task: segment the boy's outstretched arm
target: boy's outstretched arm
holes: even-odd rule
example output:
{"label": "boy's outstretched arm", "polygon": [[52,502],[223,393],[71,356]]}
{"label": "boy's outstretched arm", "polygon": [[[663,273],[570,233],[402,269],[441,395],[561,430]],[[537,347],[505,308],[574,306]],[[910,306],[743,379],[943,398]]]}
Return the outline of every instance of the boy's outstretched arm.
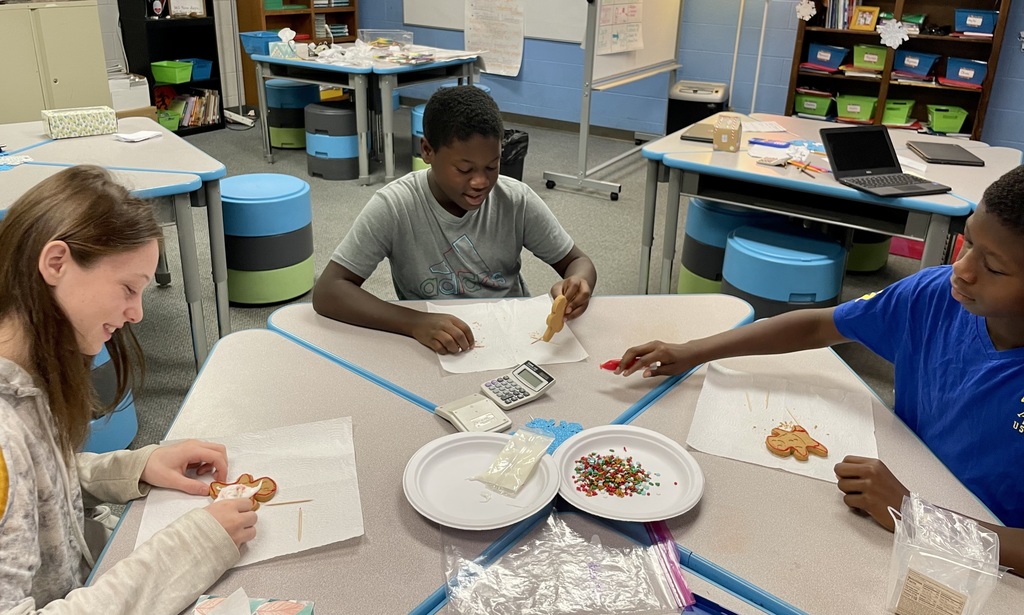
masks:
{"label": "boy's outstretched arm", "polygon": [[597,280],[596,268],[591,260],[578,246],[574,245],[567,255],[552,266],[563,279],[554,284],[551,289],[550,293],[553,298],[563,294],[568,301],[565,313],[566,320],[571,320],[581,315],[587,308]]}
{"label": "boy's outstretched arm", "polygon": [[642,369],[644,377],[677,375],[685,373],[697,365],[722,358],[751,355],[779,354],[829,346],[849,341],[840,334],[834,323],[833,316],[834,308],[796,310],[708,337],[679,344],[654,341],[628,349],[621,358],[620,365],[616,372],[627,376]]}
{"label": "boy's outstretched arm", "polygon": [[411,337],[440,354],[456,353],[473,348],[474,340],[471,328],[465,323],[452,315],[422,312],[384,301],[361,288],[365,280],[332,259],[314,285],[312,301],[314,309],[317,313],[326,317],[359,326],[397,333]]}
{"label": "boy's outstretched arm", "polygon": [[[910,491],[895,477],[885,464],[878,459],[854,456],[847,456],[843,461],[835,466],[839,489],[845,493],[844,501],[849,507],[860,510],[869,515],[878,523],[890,531],[894,531],[894,522],[888,511],[889,506],[900,511],[904,495],[909,495]],[[1024,529],[1007,527],[977,520],[982,526],[995,532],[999,537],[1000,564],[1012,568],[1012,572],[1019,576],[1024,576]]]}

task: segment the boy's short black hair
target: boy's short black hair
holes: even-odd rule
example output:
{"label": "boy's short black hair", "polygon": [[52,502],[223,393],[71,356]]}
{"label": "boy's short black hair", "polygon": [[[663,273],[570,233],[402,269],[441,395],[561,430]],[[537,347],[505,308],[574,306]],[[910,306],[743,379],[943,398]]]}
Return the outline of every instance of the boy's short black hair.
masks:
{"label": "boy's short black hair", "polygon": [[436,91],[427,102],[424,112],[423,125],[424,137],[434,150],[451,145],[453,141],[467,141],[475,135],[495,138],[501,141],[503,134],[503,124],[497,104],[485,91],[474,86],[464,85],[452,87],[443,87]]}
{"label": "boy's short black hair", "polygon": [[1002,221],[1002,223],[1024,236],[1024,166],[1020,166],[1008,172],[990,185],[984,192],[983,199],[986,211],[994,215]]}

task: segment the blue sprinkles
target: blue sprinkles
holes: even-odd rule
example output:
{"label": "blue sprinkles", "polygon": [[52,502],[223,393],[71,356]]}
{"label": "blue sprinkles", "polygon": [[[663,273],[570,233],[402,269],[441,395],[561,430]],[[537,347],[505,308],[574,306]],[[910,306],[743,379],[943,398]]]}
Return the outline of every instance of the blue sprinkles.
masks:
{"label": "blue sprinkles", "polygon": [[525,425],[528,427],[540,429],[548,432],[556,438],[549,447],[547,453],[552,454],[567,439],[583,430],[582,424],[573,422],[559,421],[557,425],[554,419],[544,419],[534,418]]}

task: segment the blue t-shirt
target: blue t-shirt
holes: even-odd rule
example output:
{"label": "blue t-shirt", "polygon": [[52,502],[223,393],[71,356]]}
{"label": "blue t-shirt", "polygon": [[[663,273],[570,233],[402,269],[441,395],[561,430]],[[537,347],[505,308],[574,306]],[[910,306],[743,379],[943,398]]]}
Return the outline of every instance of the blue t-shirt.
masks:
{"label": "blue t-shirt", "polygon": [[1024,465],[1024,347],[997,352],[989,336],[985,320],[966,311],[950,294],[951,266],[928,268],[885,289],[838,306],[834,318],[838,331],[848,339],[856,340],[895,365],[895,412],[965,486],[969,488],[1006,526],[1024,527],[1024,484],[1020,472]]}

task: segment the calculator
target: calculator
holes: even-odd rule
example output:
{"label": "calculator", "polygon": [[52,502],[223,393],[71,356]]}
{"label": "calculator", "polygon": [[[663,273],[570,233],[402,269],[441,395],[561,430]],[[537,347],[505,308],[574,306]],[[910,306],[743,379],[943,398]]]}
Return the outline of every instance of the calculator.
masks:
{"label": "calculator", "polygon": [[525,362],[514,368],[507,374],[486,382],[481,385],[482,392],[495,402],[503,410],[509,410],[539,398],[554,382],[554,377],[530,361]]}

